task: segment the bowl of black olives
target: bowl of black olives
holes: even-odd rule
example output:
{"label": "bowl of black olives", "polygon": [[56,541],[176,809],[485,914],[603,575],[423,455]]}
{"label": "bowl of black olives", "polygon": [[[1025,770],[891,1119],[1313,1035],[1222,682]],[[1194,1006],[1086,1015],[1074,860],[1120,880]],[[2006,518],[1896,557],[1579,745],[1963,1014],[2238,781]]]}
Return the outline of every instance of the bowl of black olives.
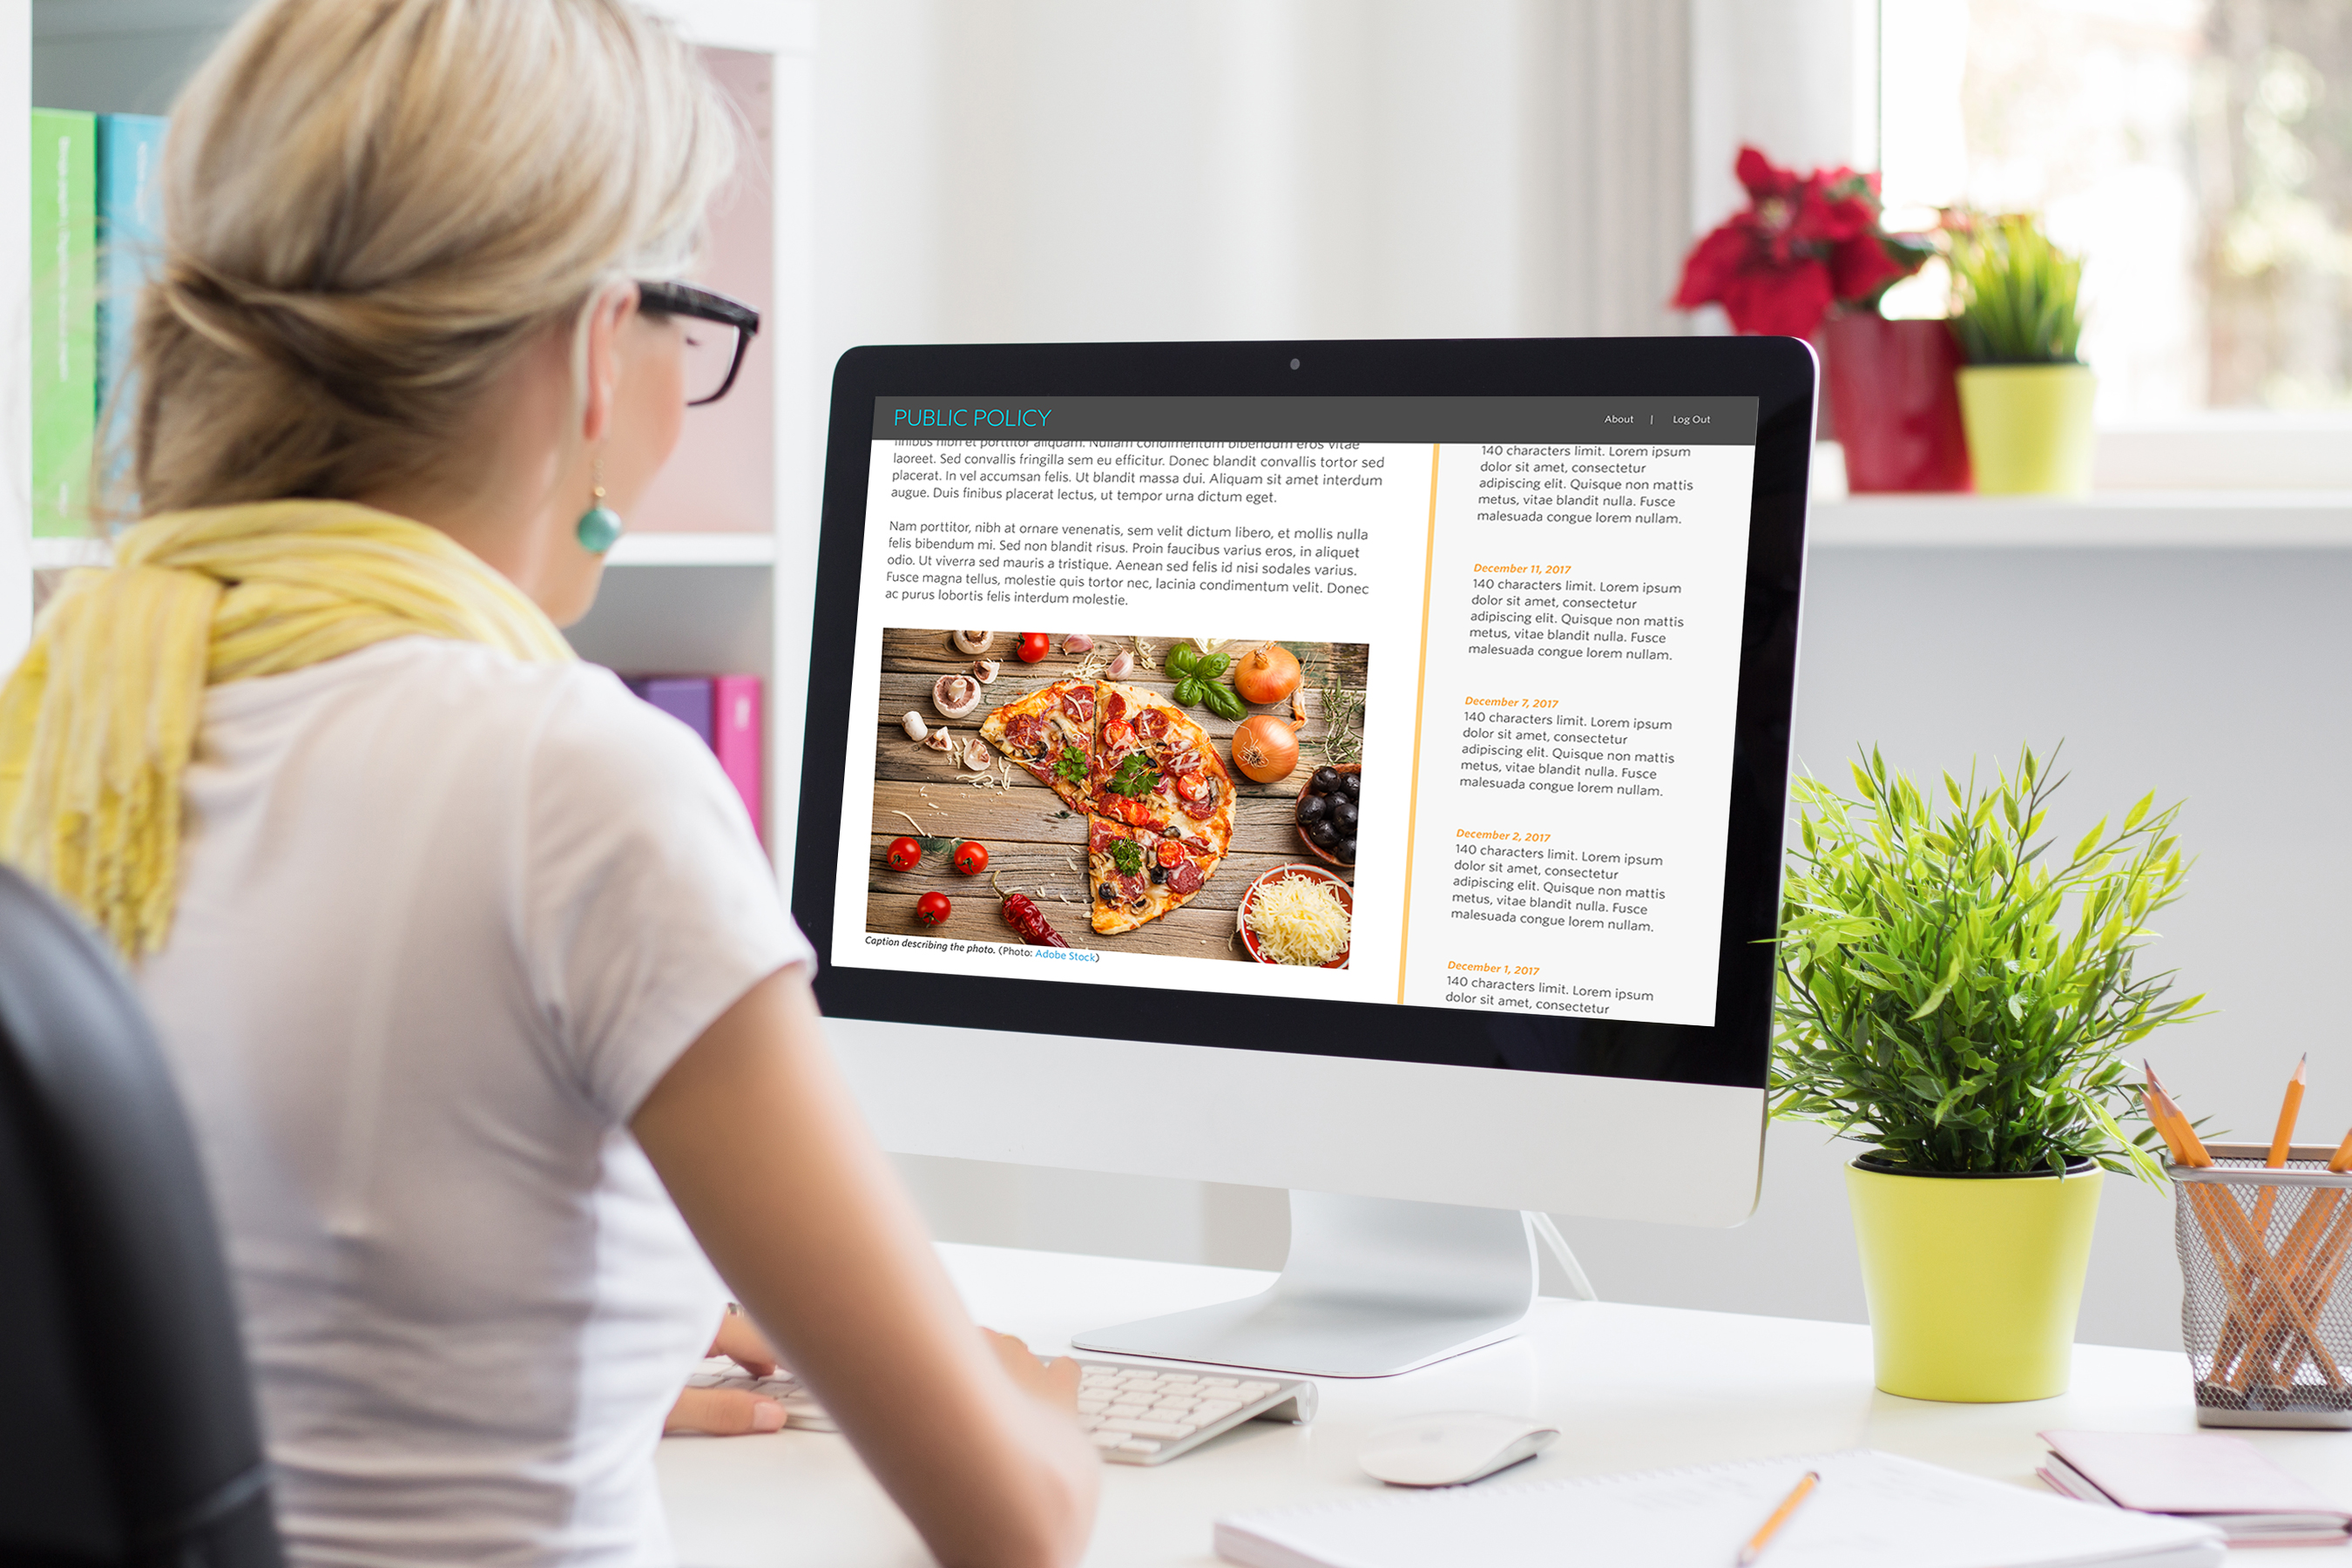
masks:
{"label": "bowl of black olives", "polygon": [[1361,764],[1325,765],[1315,771],[1298,795],[1293,820],[1300,838],[1310,852],[1334,865],[1352,867],[1355,862],[1360,790]]}

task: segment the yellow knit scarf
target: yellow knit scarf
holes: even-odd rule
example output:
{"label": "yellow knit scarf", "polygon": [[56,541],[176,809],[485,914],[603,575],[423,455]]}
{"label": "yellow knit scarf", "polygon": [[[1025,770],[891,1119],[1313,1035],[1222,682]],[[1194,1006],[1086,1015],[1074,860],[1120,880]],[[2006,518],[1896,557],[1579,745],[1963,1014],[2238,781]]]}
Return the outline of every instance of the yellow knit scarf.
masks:
{"label": "yellow knit scarf", "polygon": [[555,661],[574,657],[552,624],[516,586],[437,530],[352,503],[293,499],[158,515],[120,536],[112,568],[74,572],[37,619],[28,653],[0,689],[0,858],[51,888],[134,959],[163,946],[173,911],[182,814],[181,782],[194,747],[206,686],[294,671],[392,638],[419,635],[480,642],[525,660]]}

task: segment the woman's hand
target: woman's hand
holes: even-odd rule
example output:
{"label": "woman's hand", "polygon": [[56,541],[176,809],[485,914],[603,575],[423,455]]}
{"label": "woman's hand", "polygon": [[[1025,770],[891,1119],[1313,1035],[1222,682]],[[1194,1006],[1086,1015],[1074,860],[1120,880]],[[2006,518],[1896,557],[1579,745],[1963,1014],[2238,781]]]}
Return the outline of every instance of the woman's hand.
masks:
{"label": "woman's hand", "polygon": [[[682,1391],[664,1424],[664,1435],[691,1434],[724,1436],[775,1432],[786,1425],[786,1412],[779,1402],[742,1389],[688,1388]],[[707,1354],[728,1356],[754,1377],[772,1376],[779,1365],[774,1352],[750,1318],[730,1304]]]}
{"label": "woman's hand", "polygon": [[[727,1436],[780,1431],[787,1420],[780,1403],[743,1389],[683,1389],[664,1425],[665,1436],[686,1434]],[[1077,1363],[1066,1356],[1041,1364],[1020,1339],[982,1328],[982,1340],[1019,1389],[1058,1411],[1074,1415],[1080,1374]],[[756,1378],[772,1375],[779,1364],[772,1350],[749,1317],[731,1308],[707,1353],[728,1356]]]}

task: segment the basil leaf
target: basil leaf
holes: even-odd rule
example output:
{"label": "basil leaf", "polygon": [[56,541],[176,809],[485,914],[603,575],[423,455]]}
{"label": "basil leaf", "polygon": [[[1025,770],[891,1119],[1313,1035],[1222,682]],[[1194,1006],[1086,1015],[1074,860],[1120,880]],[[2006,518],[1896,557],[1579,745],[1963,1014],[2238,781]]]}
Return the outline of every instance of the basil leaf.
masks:
{"label": "basil leaf", "polygon": [[1189,645],[1181,643],[1171,647],[1162,659],[1164,670],[1171,675],[1181,678],[1194,673],[1199,658],[1197,651]]}
{"label": "basil leaf", "polygon": [[1181,706],[1197,706],[1201,703],[1202,689],[1201,681],[1195,677],[1188,676],[1177,681],[1173,692],[1173,700]]}
{"label": "basil leaf", "polygon": [[1112,792],[1130,797],[1141,796],[1151,792],[1159,783],[1158,776],[1144,755],[1140,752],[1130,754],[1122,762],[1113,777],[1107,782],[1106,787]]}

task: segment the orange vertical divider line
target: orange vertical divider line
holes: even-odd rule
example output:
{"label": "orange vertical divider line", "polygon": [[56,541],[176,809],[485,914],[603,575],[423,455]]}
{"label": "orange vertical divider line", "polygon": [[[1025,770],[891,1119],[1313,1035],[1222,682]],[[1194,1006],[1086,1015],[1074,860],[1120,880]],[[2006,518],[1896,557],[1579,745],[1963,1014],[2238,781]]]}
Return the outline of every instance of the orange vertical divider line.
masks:
{"label": "orange vertical divider line", "polygon": [[1425,695],[1430,610],[1433,575],[1434,532],[1437,512],[1437,482],[1441,445],[1433,443],[1428,532],[1424,569],[1424,593],[1409,798],[1407,857],[1404,873],[1398,993],[1398,1003],[1403,1004],[1406,980],[1406,961],[1409,954],[1413,868],[1417,838],[1417,806],[1423,721]]}

